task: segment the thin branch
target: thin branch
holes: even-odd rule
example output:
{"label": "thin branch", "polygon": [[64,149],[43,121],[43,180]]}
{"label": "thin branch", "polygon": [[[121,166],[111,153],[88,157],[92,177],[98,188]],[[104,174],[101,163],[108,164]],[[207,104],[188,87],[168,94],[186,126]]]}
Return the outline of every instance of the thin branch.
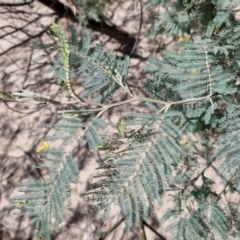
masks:
{"label": "thin branch", "polygon": [[151,226],[145,221],[143,221],[143,224],[146,226],[158,236],[160,240],[165,240],[167,239],[160,234]]}
{"label": "thin branch", "polygon": [[111,233],[125,220],[125,217],[124,217],[120,220],[107,231],[101,234],[100,238],[99,239],[99,240],[103,240]]}
{"label": "thin branch", "polygon": [[228,181],[227,182],[224,187],[222,191],[218,194],[217,201],[219,201],[221,197],[221,195],[225,192],[227,187],[229,184],[231,179]]}
{"label": "thin branch", "polygon": [[124,240],[124,237],[126,232],[124,231],[120,240]]}
{"label": "thin branch", "polygon": [[211,166],[216,159],[215,157],[212,162],[211,160],[210,164],[209,162],[207,165],[197,176],[190,180],[188,184],[181,190],[182,194],[183,194],[186,189],[194,184],[203,173]]}
{"label": "thin branch", "polygon": [[140,219],[139,222],[140,237],[140,240],[147,240],[145,231],[143,221],[144,220]]}
{"label": "thin branch", "polygon": [[26,83],[28,79],[31,66],[33,54],[33,49],[31,49],[31,51],[28,64],[24,80],[22,86],[23,90],[25,87],[25,83]]}
{"label": "thin branch", "polygon": [[96,240],[95,239],[91,225],[89,221],[87,219],[87,224],[90,230],[91,234],[92,240]]}
{"label": "thin branch", "polygon": [[135,41],[134,45],[130,54],[132,54],[135,50],[137,46],[139,40],[140,34],[142,28],[143,20],[143,7],[142,0],[139,0],[140,6],[140,15],[141,15],[139,28],[137,37]]}
{"label": "thin branch", "polygon": [[[111,240],[115,240],[116,230],[117,229],[115,229],[112,235],[112,236]],[[117,221],[118,221],[121,215],[121,211],[120,211],[117,217]],[[98,151],[98,153],[99,153],[99,152]]]}
{"label": "thin branch", "polygon": [[[113,24],[111,26],[107,24],[103,21],[101,22],[97,22],[94,20],[90,19],[89,21],[88,19],[88,24],[85,26],[95,31],[97,31],[107,35],[115,39],[121,43],[126,44],[134,45],[135,41],[135,38],[130,35],[129,34]],[[68,18],[73,22],[79,23],[78,22],[78,20],[70,8],[61,3],[60,1],[56,0],[54,2],[47,0],[37,0],[41,3],[55,11],[59,17],[64,17]]]}
{"label": "thin branch", "polygon": [[[134,97],[130,99],[123,101],[106,105],[89,101],[84,100],[85,103],[87,103],[98,106],[102,106],[101,108],[97,108],[88,110],[87,111],[95,112],[93,111],[99,111],[97,117],[100,117],[104,112],[113,107],[114,107],[126,104],[131,102],[138,101],[147,101],[157,103],[161,105],[165,105],[164,107],[159,110],[162,111],[167,109],[167,110],[173,105],[177,105],[182,104],[195,102],[207,99],[209,98],[209,96],[197,98],[188,99],[174,102],[168,102],[155,99],[148,98],[144,97],[141,97],[134,95]],[[87,110],[73,110],[68,112],[69,113],[79,113]],[[60,112],[60,113],[65,111],[57,111]],[[65,103],[63,104],[67,104],[69,103]]]}
{"label": "thin branch", "polygon": [[[218,194],[217,201],[219,201],[222,194],[226,192],[226,188],[227,188],[231,181],[235,176],[238,172],[237,170],[232,177],[228,180],[225,179],[225,177],[219,174],[219,173],[217,169],[213,167],[213,168],[218,175],[220,175],[221,178],[223,178],[224,181],[226,181],[226,183],[222,191]],[[236,189],[236,190],[238,193],[240,192]]]}

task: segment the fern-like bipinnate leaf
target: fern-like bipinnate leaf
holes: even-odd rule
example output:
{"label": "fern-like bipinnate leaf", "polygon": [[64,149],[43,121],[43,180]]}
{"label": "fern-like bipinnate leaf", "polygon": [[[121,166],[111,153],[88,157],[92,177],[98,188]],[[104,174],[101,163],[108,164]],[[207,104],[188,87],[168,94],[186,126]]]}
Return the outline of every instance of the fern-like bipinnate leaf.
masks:
{"label": "fern-like bipinnate leaf", "polygon": [[220,28],[224,23],[228,21],[231,16],[232,11],[237,7],[239,6],[239,0],[218,0],[216,3],[216,15],[213,20],[214,25],[218,28]]}
{"label": "fern-like bipinnate leaf", "polygon": [[[76,31],[71,27],[72,36],[72,40],[69,42],[64,32],[58,24],[52,24],[51,29],[58,39],[57,44],[58,47],[53,48],[51,44],[43,46],[44,49],[48,47],[53,50],[47,50],[48,54],[41,56],[39,60],[49,55],[55,51],[57,51],[55,58],[55,62],[48,72],[56,71],[54,75],[58,82],[64,81],[71,94],[75,95],[72,85],[72,81],[81,78],[82,76],[83,80],[80,84],[85,89],[78,97],[82,99],[91,96],[92,100],[96,102],[107,102],[119,88],[119,87],[124,85],[124,81],[128,73],[129,61],[129,57],[126,56],[123,60],[112,51],[105,52],[102,44],[100,42],[94,49],[90,45],[91,42],[90,35],[87,31],[79,42]],[[56,46],[55,42],[53,45]]]}
{"label": "fern-like bipinnate leaf", "polygon": [[188,240],[201,240],[206,239],[206,236],[205,229],[200,225],[195,217],[196,216],[191,216],[186,214],[182,214],[182,217],[178,218],[175,222],[169,225],[165,230],[171,232],[174,237],[174,239],[179,240],[183,240],[181,239]]}
{"label": "fern-like bipinnate leaf", "polygon": [[239,0],[227,0],[205,1],[192,0],[190,1],[182,0],[176,1],[154,0],[148,0],[145,7],[149,7],[153,6],[155,8],[152,10],[162,8],[166,11],[162,12],[157,11],[153,19],[151,26],[150,32],[153,37],[155,37],[159,34],[165,34],[177,37],[179,37],[179,40],[184,39],[184,35],[186,34],[189,36],[202,36],[206,29],[211,26],[212,30],[221,28],[225,23],[232,19],[233,19],[231,15],[234,9],[239,6]]}
{"label": "fern-like bipinnate leaf", "polygon": [[204,185],[201,192],[199,188],[199,193],[205,195],[201,200],[197,202],[195,210],[192,208],[193,204],[192,199],[185,198],[182,196],[178,195],[175,200],[175,204],[173,208],[169,208],[166,212],[161,219],[164,223],[166,221],[170,222],[166,229],[168,231],[173,235],[173,239],[195,240],[216,239],[228,240],[229,220],[226,216],[224,212],[219,206],[214,196],[210,195],[206,197],[206,192],[204,192]]}
{"label": "fern-like bipinnate leaf", "polygon": [[208,226],[209,236],[214,236],[214,239],[220,239],[227,240],[228,238],[229,223],[228,219],[221,208],[218,205],[217,200],[212,197],[208,197],[206,201],[201,204],[200,205],[198,211],[200,214],[202,221],[204,221],[207,226]]}
{"label": "fern-like bipinnate leaf", "polygon": [[236,92],[236,88],[231,87],[230,85],[235,78],[234,74],[228,71],[218,63],[218,59],[216,47],[219,45],[216,41],[204,40],[198,43],[187,43],[183,44],[184,50],[182,54],[177,54],[170,52],[165,52],[166,61],[162,61],[157,59],[150,59],[150,63],[155,64],[145,67],[147,71],[155,73],[157,76],[154,82],[155,86],[159,82],[163,82],[165,81],[169,83],[169,88],[178,93],[182,99],[194,98],[199,97],[208,96],[210,97],[214,94],[232,94]]}
{"label": "fern-like bipinnate leaf", "polygon": [[174,110],[179,112],[179,114],[184,113],[184,117],[179,121],[187,123],[190,123],[196,126],[201,119],[201,124],[210,125],[213,127],[217,126],[219,120],[211,116],[218,107],[219,96],[224,95],[229,96],[236,93],[237,89],[235,84],[236,76],[235,72],[226,68],[225,66],[221,66],[218,59],[232,51],[234,47],[232,44],[222,46],[216,41],[206,39],[196,43],[192,43],[190,42],[182,44],[182,49],[181,54],[175,53],[168,51],[164,51],[165,59],[161,60],[156,58],[150,58],[149,61],[150,64],[145,67],[145,71],[156,74],[154,80],[149,80],[143,85],[152,95],[156,99],[174,102],[181,101],[188,101],[188,103],[181,106],[174,106],[170,111]]}
{"label": "fern-like bipinnate leaf", "polygon": [[[84,136],[86,136],[86,140],[88,144],[90,151],[95,152],[98,148],[103,146],[103,141],[102,137],[99,132],[99,129],[105,129],[107,126],[105,122],[101,119],[96,117],[91,117],[91,115],[85,113],[74,115],[75,110],[64,111],[64,117],[61,122],[53,125],[44,125],[48,128],[56,129],[56,133],[45,137],[46,140],[51,141],[58,140],[62,140],[64,144],[69,144],[75,142],[81,143],[85,139]],[[67,115],[70,118],[66,118]],[[78,110],[75,112],[79,112]]]}
{"label": "fern-like bipinnate leaf", "polygon": [[52,148],[52,149],[45,150],[46,154],[46,164],[42,165],[41,168],[47,168],[50,173],[50,178],[36,181],[23,182],[19,184],[20,192],[24,192],[25,194],[13,198],[13,202],[18,206],[20,212],[15,212],[15,214],[22,215],[26,215],[30,217],[32,222],[34,223],[39,230],[39,235],[44,236],[46,240],[50,239],[52,230],[58,231],[58,227],[61,220],[67,216],[67,208],[66,210],[67,201],[70,196],[70,184],[76,182],[79,171],[73,158],[59,149]]}
{"label": "fern-like bipinnate leaf", "polygon": [[127,75],[129,62],[129,57],[127,57],[123,60],[116,56],[116,54],[112,51],[110,51],[106,54],[102,44],[100,43],[94,48],[90,48],[90,37],[88,33],[86,33],[83,38],[78,45],[77,51],[72,53],[72,61],[76,66],[75,74],[81,73],[84,78],[82,86],[86,89],[80,96],[83,98],[93,95],[93,100],[97,102],[103,102],[109,99],[112,95],[118,88],[124,84],[124,81]]}
{"label": "fern-like bipinnate leaf", "polygon": [[[181,137],[181,131],[172,123],[170,119],[163,119],[162,114],[124,114],[124,118],[127,125],[132,122],[130,118],[134,118],[135,124],[143,127],[127,139],[126,146],[111,154],[99,163],[101,171],[98,176],[102,179],[88,187],[89,192],[83,194],[89,201],[96,202],[99,209],[105,209],[106,213],[111,209],[111,205],[118,205],[125,216],[126,229],[128,230],[133,226],[138,226],[139,220],[142,219],[146,220],[153,212],[155,207],[155,203],[161,203],[161,199],[163,194],[168,187],[173,184],[173,179],[171,174],[175,166],[181,163],[181,161],[186,155],[185,151],[179,146],[177,139]],[[126,137],[130,133],[125,133]]]}
{"label": "fern-like bipinnate leaf", "polygon": [[239,135],[240,137],[240,120],[239,122],[240,114],[240,105],[233,105],[228,107],[226,115],[221,119],[222,123],[220,126],[223,130],[228,131],[224,135],[220,137],[218,144],[219,150],[218,148],[218,153],[216,157],[218,160],[222,160],[222,162],[218,169],[218,172],[224,183],[227,184],[228,181],[235,179],[237,189],[240,190],[240,160],[239,162],[240,156],[240,146],[239,144],[240,140]]}
{"label": "fern-like bipinnate leaf", "polygon": [[45,139],[48,141],[62,140],[64,144],[70,144],[76,141],[79,143],[83,141],[83,136],[84,130],[86,123],[91,116],[88,114],[83,114],[85,113],[79,114],[77,114],[71,113],[75,110],[66,110],[68,111],[64,111],[63,116],[59,115],[60,121],[60,122],[53,125],[49,124],[45,125],[46,128],[54,129],[55,133],[51,135],[46,136]]}
{"label": "fern-like bipinnate leaf", "polygon": [[91,118],[89,122],[86,126],[86,128],[85,132],[88,144],[90,151],[91,151],[95,152],[98,148],[103,146],[103,141],[102,137],[99,133],[98,130],[99,128],[104,129],[108,126],[106,124],[102,119],[95,117],[93,118]]}

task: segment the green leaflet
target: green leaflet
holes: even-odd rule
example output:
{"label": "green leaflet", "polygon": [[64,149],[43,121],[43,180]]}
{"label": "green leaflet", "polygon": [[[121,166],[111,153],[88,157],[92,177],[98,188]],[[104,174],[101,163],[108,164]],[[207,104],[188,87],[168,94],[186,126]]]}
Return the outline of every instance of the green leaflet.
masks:
{"label": "green leaflet", "polygon": [[[163,85],[169,93],[169,96],[165,94],[164,98],[169,98],[172,92],[176,92],[180,97],[180,99],[184,99],[200,97],[211,95],[215,93],[226,94],[232,94],[236,92],[236,88],[230,85],[235,78],[235,74],[228,71],[219,64],[215,65],[217,63],[218,55],[214,55],[215,51],[215,47],[219,45],[218,41],[207,40],[207,39],[197,43],[187,43],[183,44],[184,51],[181,55],[165,51],[166,62],[156,59],[150,59],[149,61],[151,65],[145,67],[146,70],[155,73],[156,75],[155,81],[148,82],[144,85],[151,93],[155,87],[156,90],[156,84]],[[168,86],[165,87],[162,82],[169,82]]]}
{"label": "green leaflet", "polygon": [[[175,204],[173,208],[169,208],[166,212],[161,219],[163,222],[168,221],[169,223],[166,229],[168,231],[173,235],[174,239],[198,240],[209,239],[221,239],[226,240],[228,239],[227,234],[229,230],[229,222],[223,210],[219,207],[217,202],[213,195],[210,195],[203,197],[202,202],[198,202],[197,207],[193,208],[190,213],[186,210],[186,206],[188,206],[188,200],[183,198],[179,194],[174,200]],[[204,194],[204,191],[199,189],[199,194]]]}
{"label": "green leaflet", "polygon": [[[152,21],[150,31],[151,36],[155,37],[160,34],[166,34],[172,36],[178,37],[181,42],[185,35],[187,40],[189,40],[189,35],[196,36],[202,36],[209,25],[212,28],[219,29],[227,22],[231,19],[231,14],[234,9],[238,6],[239,2],[238,0],[225,0],[203,1],[193,0],[189,1],[185,0],[179,1],[155,0],[149,0],[144,4],[149,8],[153,7],[154,11],[158,7],[162,7],[166,11],[158,13],[156,10],[153,17],[151,11],[151,17]],[[210,29],[207,30],[210,32]]]}
{"label": "green leaflet", "polygon": [[125,135],[126,123],[124,119],[121,119],[121,120],[118,127],[120,137],[123,138],[124,138]]}
{"label": "green leaflet", "polygon": [[107,126],[104,121],[96,117],[91,119],[90,120],[88,124],[87,123],[86,129],[85,131],[88,144],[90,152],[91,151],[95,152],[98,148],[103,146],[103,140],[101,136],[98,131],[98,128],[105,129]]}
{"label": "green leaflet", "polygon": [[240,164],[239,160],[240,154],[239,141],[240,141],[239,137],[240,131],[240,123],[239,119],[240,115],[240,109],[238,105],[230,105],[226,114],[222,119],[220,127],[228,133],[221,136],[218,142],[218,153],[216,157],[218,160],[222,160],[218,170],[223,182],[225,183],[228,181],[235,179],[235,185],[237,189],[240,189],[240,185],[239,170]]}
{"label": "green leaflet", "polygon": [[71,85],[71,81],[79,80],[79,74],[83,80],[79,83],[85,90],[78,96],[83,99],[91,96],[92,100],[100,103],[109,101],[117,90],[124,85],[124,81],[127,76],[129,64],[129,57],[125,56],[123,60],[112,51],[106,52],[102,43],[97,44],[95,48],[90,46],[91,42],[90,34],[86,31],[83,38],[79,40],[76,31],[71,27],[72,38],[69,42],[64,32],[58,24],[54,24],[50,27],[54,34],[58,39],[58,41],[53,43],[43,45],[42,48],[48,53],[35,60],[38,61],[46,57],[55,52],[57,52],[54,57],[56,59],[53,65],[48,70],[48,72],[55,72],[54,76],[58,82],[64,81],[69,91],[74,93],[74,90]]}
{"label": "green leaflet", "polygon": [[13,198],[13,201],[18,207],[20,211],[14,213],[18,215],[26,215],[30,216],[31,220],[39,230],[39,236],[44,236],[46,240],[50,239],[52,231],[58,231],[58,227],[61,220],[67,216],[66,202],[70,196],[70,184],[76,182],[79,171],[75,162],[71,156],[66,154],[60,149],[54,149],[45,150],[46,154],[46,162],[48,164],[43,166],[48,168],[50,172],[50,176],[48,179],[35,181],[23,182],[19,184],[20,189],[19,190],[25,194]]}
{"label": "green leaflet", "polygon": [[82,113],[77,114],[78,110],[69,110],[68,113],[75,112],[77,113],[72,117],[67,118],[63,115],[64,118],[60,121],[62,122],[52,125],[45,125],[45,127],[55,129],[57,132],[44,138],[49,141],[62,140],[65,145],[71,144],[76,140],[79,144],[86,138],[89,148],[89,150],[95,152],[99,148],[103,146],[103,140],[100,134],[98,129],[105,129],[107,126],[105,122],[101,119],[96,117],[92,117],[88,114]]}
{"label": "green leaflet", "polygon": [[50,28],[53,32],[58,37],[61,44],[62,51],[61,52],[61,59],[63,64],[63,68],[64,74],[63,79],[67,86],[69,90],[71,90],[70,75],[70,48],[67,37],[66,36],[64,32],[60,26],[54,23],[53,23]]}
{"label": "green leaflet", "polygon": [[[155,201],[161,203],[162,194],[172,183],[171,173],[173,169],[171,165],[176,161],[180,162],[184,157],[185,153],[179,146],[175,138],[180,137],[180,133],[177,127],[168,119],[161,120],[161,117],[156,115],[156,120],[147,114],[139,114],[138,118],[148,118],[149,122],[156,127],[151,129],[149,124],[142,129],[142,134],[146,129],[149,137],[145,137],[139,133],[132,137],[131,145],[125,150],[118,153],[114,153],[104,159],[100,164],[100,169],[103,170],[101,179],[101,183],[91,184],[88,188],[89,191],[85,195],[89,201],[96,202],[98,209],[107,209],[112,205],[118,204],[126,218],[126,229],[129,230],[132,225],[138,226],[139,218],[146,219],[153,214],[155,207],[153,203]],[[138,134],[140,134],[141,138],[138,138]],[[127,118],[126,114],[124,117]]]}

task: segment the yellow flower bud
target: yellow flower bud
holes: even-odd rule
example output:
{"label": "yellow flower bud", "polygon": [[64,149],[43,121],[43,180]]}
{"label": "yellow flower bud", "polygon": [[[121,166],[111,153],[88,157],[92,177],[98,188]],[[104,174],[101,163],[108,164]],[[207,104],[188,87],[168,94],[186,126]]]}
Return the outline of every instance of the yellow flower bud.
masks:
{"label": "yellow flower bud", "polygon": [[42,145],[38,146],[36,151],[39,153],[40,152],[44,150],[49,148],[50,146],[49,142],[48,141],[44,141]]}

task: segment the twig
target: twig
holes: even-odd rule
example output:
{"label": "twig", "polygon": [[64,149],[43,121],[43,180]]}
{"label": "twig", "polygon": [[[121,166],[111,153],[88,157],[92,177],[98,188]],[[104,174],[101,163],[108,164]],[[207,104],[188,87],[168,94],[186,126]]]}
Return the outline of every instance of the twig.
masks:
{"label": "twig", "polygon": [[102,233],[99,239],[100,240],[104,240],[111,232],[112,234],[112,230],[113,232],[125,219],[125,217],[124,217],[120,220],[107,231]]}
{"label": "twig", "polygon": [[143,221],[144,220],[140,219],[139,222],[140,237],[140,240],[147,240],[145,231]]}
{"label": "twig", "polygon": [[222,191],[218,194],[217,201],[219,201],[221,196],[226,190],[226,189],[229,184],[231,179],[228,181],[227,182],[224,187]]}
{"label": "twig", "polygon": [[[232,177],[228,180],[226,180],[224,176],[221,175],[220,177],[224,179],[224,181],[227,181],[222,191],[218,194],[217,201],[219,201],[222,194],[226,192],[226,188],[227,188],[230,182],[235,176],[238,172],[237,170]],[[219,175],[219,173],[217,169],[215,168],[213,168],[218,175]],[[238,189],[237,192],[239,193]]]}
{"label": "twig", "polygon": [[87,219],[87,223],[91,233],[92,240],[96,240],[95,239],[92,229],[91,225]]}
{"label": "twig", "polygon": [[[122,43],[127,44],[134,45],[135,41],[135,38],[131,36],[126,32],[116,26],[112,24],[112,26],[109,25],[104,22],[97,22],[94,20],[90,19],[86,27],[90,28],[94,31],[98,31],[111,37]],[[55,0],[53,5],[52,3],[51,5],[52,1],[46,0],[37,0],[46,6],[54,10],[59,17],[64,17],[68,18],[73,22],[79,23],[78,22],[78,20],[70,8],[61,3],[60,1],[56,0]]]}
{"label": "twig", "polygon": [[143,224],[146,226],[152,231],[160,238],[158,239],[165,240],[167,239],[160,234],[151,226],[145,221],[143,221]]}
{"label": "twig", "polygon": [[[116,228],[113,233],[112,238],[111,240],[115,240]],[[117,221],[118,221],[121,215],[121,211],[120,211],[117,217]]]}
{"label": "twig", "polygon": [[133,47],[130,54],[131,55],[135,50],[139,41],[140,33],[142,28],[143,20],[143,7],[142,0],[139,0],[140,6],[140,15],[141,13],[140,23],[139,27],[138,34]]}
{"label": "twig", "polygon": [[28,79],[31,66],[33,54],[33,49],[31,49],[30,57],[29,60],[26,72],[24,80],[22,85],[22,89],[26,88],[25,87],[25,83]]}
{"label": "twig", "polygon": [[216,159],[212,159],[214,160],[207,164],[207,165],[195,178],[191,179],[187,185],[181,190],[182,194],[183,194],[186,189],[191,186],[194,185],[194,184],[198,179],[201,175],[203,175],[206,170],[211,166]]}

